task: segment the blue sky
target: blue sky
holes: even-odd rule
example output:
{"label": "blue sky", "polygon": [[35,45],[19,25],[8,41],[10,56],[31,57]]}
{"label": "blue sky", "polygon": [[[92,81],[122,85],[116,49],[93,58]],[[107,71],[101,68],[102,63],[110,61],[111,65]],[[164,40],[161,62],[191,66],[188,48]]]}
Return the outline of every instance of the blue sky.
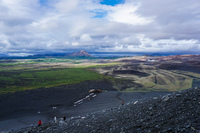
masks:
{"label": "blue sky", "polygon": [[[101,0],[100,3],[100,4],[104,5],[113,6],[120,4],[123,4],[124,2],[124,0]],[[97,14],[93,17],[96,18],[102,18],[106,17],[106,16],[108,12],[104,10],[93,10],[92,12]]]}
{"label": "blue sky", "polygon": [[95,18],[102,18],[106,17],[106,16],[108,12],[104,10],[94,10],[90,12],[94,13],[95,13],[94,19]]}
{"label": "blue sky", "polygon": [[[107,5],[114,6],[118,4],[123,4],[125,0],[102,0],[98,2],[103,5]],[[39,1],[41,4],[42,5],[47,5],[49,0],[39,0]]]}
{"label": "blue sky", "polygon": [[47,6],[49,1],[50,0],[39,0],[40,4],[43,6]]}
{"label": "blue sky", "polygon": [[62,52],[77,51],[82,49],[91,52],[150,52],[155,53],[163,52],[194,53],[199,53],[200,49],[200,28],[200,19],[200,0],[194,0],[187,1],[179,0],[169,0],[165,1],[157,0],[93,0],[13,0],[1,0],[0,5],[0,54],[19,55],[39,54],[53,52],[57,53]]}
{"label": "blue sky", "polygon": [[114,6],[118,4],[123,4],[124,2],[124,0],[103,0],[99,3],[106,5],[109,5]]}

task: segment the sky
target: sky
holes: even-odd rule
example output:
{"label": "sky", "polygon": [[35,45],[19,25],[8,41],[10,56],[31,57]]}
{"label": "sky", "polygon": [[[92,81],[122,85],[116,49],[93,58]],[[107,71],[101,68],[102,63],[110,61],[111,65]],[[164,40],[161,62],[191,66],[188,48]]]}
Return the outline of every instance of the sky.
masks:
{"label": "sky", "polygon": [[189,54],[199,54],[200,48],[200,0],[114,0],[0,0],[0,54],[4,54],[21,56],[35,54],[58,53],[64,53],[75,52],[80,50],[84,50],[90,52],[148,52],[152,53],[173,52]]}

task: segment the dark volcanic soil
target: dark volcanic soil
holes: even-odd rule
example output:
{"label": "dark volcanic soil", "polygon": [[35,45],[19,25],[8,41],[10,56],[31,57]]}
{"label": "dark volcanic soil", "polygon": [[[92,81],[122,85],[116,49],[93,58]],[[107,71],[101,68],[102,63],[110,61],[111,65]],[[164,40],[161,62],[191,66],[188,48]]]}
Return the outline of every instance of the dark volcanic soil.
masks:
{"label": "dark volcanic soil", "polygon": [[46,112],[49,108],[51,108],[55,106],[57,107],[66,106],[64,107],[73,105],[73,102],[82,97],[83,97],[88,94],[88,91],[92,89],[110,90],[114,90],[112,87],[111,83],[106,81],[107,80],[101,80],[97,81],[86,81],[78,84],[64,85],[55,87],[47,88],[42,88],[31,90],[13,93],[2,95],[0,95],[0,109],[1,107],[0,114],[0,120],[4,119],[4,117],[8,119],[8,115],[13,118],[17,114],[23,112],[23,115],[27,113],[33,112],[44,111]]}
{"label": "dark volcanic soil", "polygon": [[106,109],[102,111],[75,118],[71,118],[64,121],[60,120],[59,123],[51,123],[45,124],[40,127],[31,127],[19,130],[18,133],[26,132],[35,133],[33,132],[56,133],[91,133],[106,133],[104,132],[119,133],[136,133],[134,132],[142,133],[151,132],[172,133],[177,132],[196,133],[200,132],[200,88],[196,88],[185,90],[181,92],[175,92],[171,94],[166,95],[133,102],[118,106],[114,108]]}
{"label": "dark volcanic soil", "polygon": [[[12,123],[7,120],[10,120],[15,119],[20,122],[22,126],[27,125],[25,124],[30,124],[36,120],[34,119],[42,118],[47,122],[49,118],[53,117],[56,112],[56,110],[51,109],[54,107],[60,108],[72,106],[74,101],[83,97],[89,93],[87,92],[91,89],[113,90],[114,90],[111,83],[105,80],[99,80],[97,81],[86,81],[78,84],[64,85],[55,87],[47,88],[40,88],[38,89],[19,92],[1,95],[0,94],[0,128],[6,122],[10,123]],[[22,119],[20,118],[25,117],[30,117],[30,115],[34,117],[32,121],[27,122],[23,122],[24,118]],[[10,129],[15,128],[15,127],[10,125]],[[0,133],[1,132],[1,128],[0,129]]]}
{"label": "dark volcanic soil", "polygon": [[[53,121],[54,116],[61,119],[64,115],[68,118],[82,116],[90,113],[94,113],[103,110],[116,107],[122,104],[122,99],[126,103],[136,101],[136,100],[165,94],[167,94],[163,92],[159,92],[139,93],[140,92],[130,93],[111,91],[115,89],[113,89],[111,83],[104,80],[97,81],[89,81],[83,82],[79,84],[67,85],[49,88],[42,88],[35,90],[31,90],[22,92],[18,92],[14,94],[1,95],[0,100],[0,108],[1,106],[0,115],[0,132],[5,131],[9,131],[13,129],[18,129],[32,125],[37,125],[37,122],[40,118],[44,123],[48,123],[49,121]],[[99,89],[103,89],[104,91],[96,96],[96,97],[90,99],[90,100],[86,99],[83,103],[74,107],[72,104],[81,98],[83,98],[87,95],[89,90],[94,88]]]}
{"label": "dark volcanic soil", "polygon": [[188,62],[185,62],[181,63],[175,63],[171,64],[170,62],[170,64],[166,63],[159,65],[158,68],[168,70],[178,70],[187,71],[191,72],[200,73],[200,71],[199,62],[195,64],[195,63]]}

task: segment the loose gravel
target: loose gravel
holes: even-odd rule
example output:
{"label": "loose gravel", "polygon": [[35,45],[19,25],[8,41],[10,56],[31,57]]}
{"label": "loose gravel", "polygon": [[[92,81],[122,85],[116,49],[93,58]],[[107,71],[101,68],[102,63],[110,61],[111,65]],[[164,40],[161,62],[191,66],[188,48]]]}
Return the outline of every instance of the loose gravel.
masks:
{"label": "loose gravel", "polygon": [[182,91],[176,92],[162,96],[154,97],[137,101],[132,102],[112,108],[106,109],[98,112],[92,113],[82,116],[72,117],[64,121],[60,120],[56,123],[46,123],[39,127],[30,127],[26,128],[16,131],[9,131],[16,133],[34,133],[38,132],[49,133],[128,133],[139,132],[137,133],[158,132],[162,133],[171,132],[177,132],[196,133],[200,132],[200,88],[196,87]]}

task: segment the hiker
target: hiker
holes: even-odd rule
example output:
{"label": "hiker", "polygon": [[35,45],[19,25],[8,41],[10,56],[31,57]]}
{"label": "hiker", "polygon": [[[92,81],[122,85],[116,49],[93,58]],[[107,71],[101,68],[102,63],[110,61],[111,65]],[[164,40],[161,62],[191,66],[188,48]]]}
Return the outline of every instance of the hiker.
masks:
{"label": "hiker", "polygon": [[66,120],[66,116],[64,116],[63,119],[64,122]]}
{"label": "hiker", "polygon": [[38,122],[38,126],[41,126],[42,122],[40,119]]}
{"label": "hiker", "polygon": [[122,105],[124,105],[124,101],[122,101]]}
{"label": "hiker", "polygon": [[55,115],[54,119],[54,123],[57,123],[57,120]]}

